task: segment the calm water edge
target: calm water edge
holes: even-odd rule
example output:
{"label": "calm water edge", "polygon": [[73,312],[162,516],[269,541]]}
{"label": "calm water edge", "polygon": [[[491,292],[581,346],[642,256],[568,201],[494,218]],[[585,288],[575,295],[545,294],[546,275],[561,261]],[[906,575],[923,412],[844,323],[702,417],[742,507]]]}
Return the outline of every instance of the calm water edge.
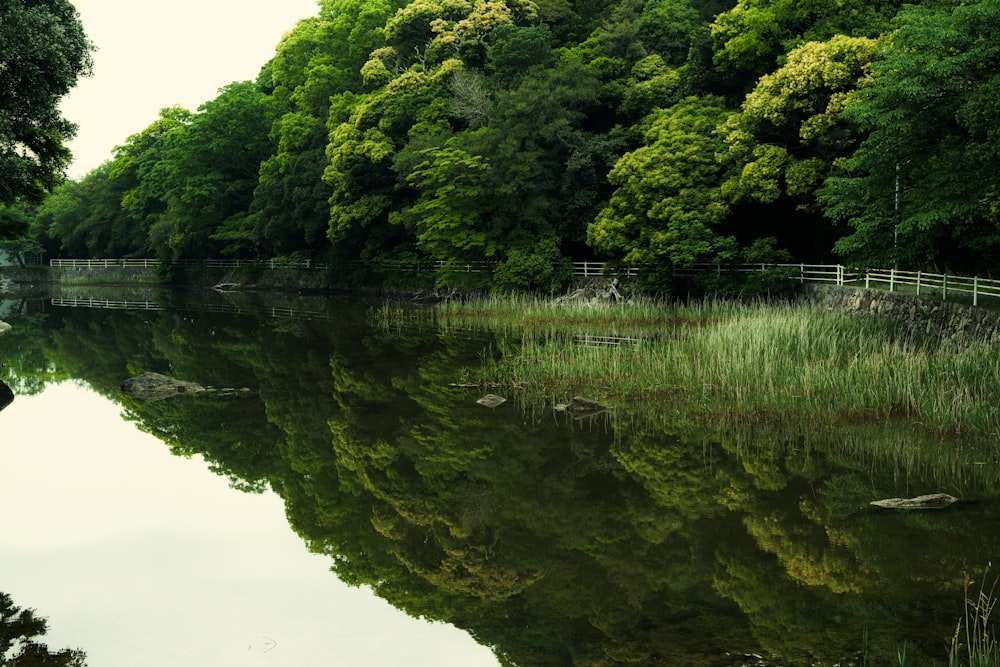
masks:
{"label": "calm water edge", "polygon": [[[1000,545],[996,456],[958,442],[917,448],[906,426],[856,425],[834,434],[749,431],[731,436],[679,437],[668,405],[622,405],[583,420],[552,410],[552,400],[515,396],[495,409],[476,404],[483,392],[454,386],[492,350],[490,331],[440,332],[430,326],[385,329],[369,322],[370,303],[338,299],[237,294],[91,293],[11,299],[0,303],[0,317],[15,327],[0,339],[1,377],[16,397],[0,414],[0,590],[49,620],[49,648],[80,647],[94,666],[205,664],[218,665],[737,665],[758,659],[783,665],[846,664],[858,659],[866,630],[871,664],[890,664],[905,644],[909,664],[943,663],[967,594],[977,592]],[[205,387],[157,401],[123,393],[124,379],[153,371]],[[945,510],[904,513],[871,509],[871,499],[948,492],[962,500]]]}

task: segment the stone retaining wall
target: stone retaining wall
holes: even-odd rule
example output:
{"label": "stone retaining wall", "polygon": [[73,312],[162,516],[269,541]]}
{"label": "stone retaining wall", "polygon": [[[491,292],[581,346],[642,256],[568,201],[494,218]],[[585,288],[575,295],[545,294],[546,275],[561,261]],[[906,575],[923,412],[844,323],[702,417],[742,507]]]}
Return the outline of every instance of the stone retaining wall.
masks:
{"label": "stone retaining wall", "polygon": [[944,301],[939,297],[904,294],[880,290],[824,285],[814,285],[809,290],[812,299],[820,306],[839,309],[863,315],[888,318],[900,323],[915,336],[936,341],[944,347],[960,349],[979,344],[1000,344],[1000,311],[981,307],[975,307]]}

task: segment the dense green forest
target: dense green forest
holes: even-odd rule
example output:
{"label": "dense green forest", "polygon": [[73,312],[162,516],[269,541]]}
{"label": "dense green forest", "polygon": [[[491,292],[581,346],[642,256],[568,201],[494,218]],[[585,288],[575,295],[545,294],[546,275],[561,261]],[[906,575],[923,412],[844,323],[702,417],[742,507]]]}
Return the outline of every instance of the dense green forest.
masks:
{"label": "dense green forest", "polygon": [[891,0],[414,0],[319,0],[319,11],[286,34],[256,80],[231,83],[195,111],[167,107],[144,131],[124,139],[110,160],[78,181],[64,182],[41,205],[14,204],[3,215],[30,221],[32,240],[53,257],[156,256],[165,261],[218,256],[312,258],[346,268],[349,260],[442,260],[446,263],[491,262],[496,288],[559,288],[569,259],[601,259],[648,267],[651,277],[696,261],[839,261],[855,265],[991,273],[1000,269],[1000,41],[1000,1],[934,0],[913,5]]}

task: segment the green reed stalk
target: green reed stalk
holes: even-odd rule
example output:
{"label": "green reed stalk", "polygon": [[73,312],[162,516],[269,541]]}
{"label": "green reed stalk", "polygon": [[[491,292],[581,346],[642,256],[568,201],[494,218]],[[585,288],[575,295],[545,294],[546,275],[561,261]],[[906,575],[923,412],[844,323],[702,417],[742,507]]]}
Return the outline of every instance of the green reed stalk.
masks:
{"label": "green reed stalk", "polygon": [[[949,667],[1000,667],[1000,648],[989,626],[990,618],[997,600],[995,596],[996,580],[987,591],[985,575],[977,594],[973,597],[969,597],[967,587],[964,619],[957,624],[949,653]],[[961,655],[964,647],[965,662]],[[960,640],[964,636],[964,645]]]}
{"label": "green reed stalk", "polygon": [[[500,343],[502,356],[481,370],[482,380],[519,387],[544,395],[588,392],[609,399],[669,399],[674,409],[735,422],[785,420],[830,423],[904,418],[941,433],[988,437],[1000,433],[997,404],[1000,352],[985,346],[958,352],[945,352],[918,345],[882,322],[802,305],[699,304],[681,309],[647,305],[635,312],[621,305],[596,309],[552,305],[540,302],[502,303],[489,316],[490,325],[503,331]],[[574,344],[571,333],[601,334],[609,329],[591,327],[595,324],[613,329],[615,335],[635,335],[637,343],[601,348]],[[444,318],[449,322],[467,324],[479,311],[456,308]]]}

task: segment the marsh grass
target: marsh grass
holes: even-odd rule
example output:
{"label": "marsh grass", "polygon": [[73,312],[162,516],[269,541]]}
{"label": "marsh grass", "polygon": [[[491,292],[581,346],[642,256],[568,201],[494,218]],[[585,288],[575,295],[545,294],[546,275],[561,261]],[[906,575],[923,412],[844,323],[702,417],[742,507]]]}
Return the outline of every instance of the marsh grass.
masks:
{"label": "marsh grass", "polygon": [[562,302],[530,296],[512,296],[500,298],[493,297],[462,302],[446,302],[435,306],[435,314],[440,327],[477,327],[488,328],[502,335],[521,334],[536,334],[548,332],[577,333],[600,333],[604,335],[660,335],[700,320],[703,315],[700,307],[672,308],[666,302],[649,299],[636,299],[625,304],[610,302]]}
{"label": "marsh grass", "polygon": [[[910,338],[888,323],[795,303],[780,304],[711,302],[675,307],[655,303],[578,305],[532,300],[492,300],[437,307],[438,327],[469,327],[477,323],[498,332],[498,352],[477,372],[480,381],[520,388],[541,396],[567,396],[583,393],[605,400],[655,400],[665,408],[714,423],[734,425],[775,422],[807,428],[834,424],[906,421],[942,435],[976,438],[994,438],[1000,431],[997,402],[1000,395],[1000,352],[987,346],[949,352]],[[573,343],[574,334],[633,336],[635,343],[596,347]]]}
{"label": "marsh grass", "polygon": [[996,593],[997,580],[987,589],[985,574],[977,592],[970,597],[967,583],[965,596],[966,600],[964,617],[958,622],[949,651],[949,667],[1000,667],[1000,648],[990,625],[991,615],[997,602]]}

